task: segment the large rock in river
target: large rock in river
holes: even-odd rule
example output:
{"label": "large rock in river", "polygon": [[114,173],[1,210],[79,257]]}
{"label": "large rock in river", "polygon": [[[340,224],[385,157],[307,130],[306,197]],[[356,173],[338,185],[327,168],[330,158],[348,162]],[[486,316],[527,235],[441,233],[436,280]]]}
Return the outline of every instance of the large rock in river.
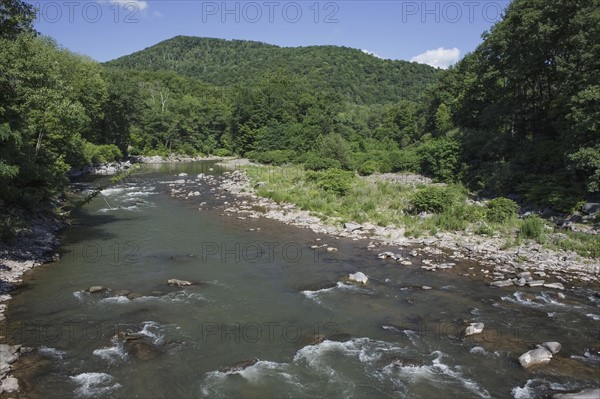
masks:
{"label": "large rock in river", "polygon": [[193,285],[193,283],[188,281],[176,279],[170,279],[166,282],[170,285],[179,286],[189,286]]}
{"label": "large rock in river", "polygon": [[541,348],[534,349],[527,352],[519,357],[519,362],[524,368],[528,368],[532,366],[540,365],[548,363],[552,357],[552,353],[545,348],[539,347]]}
{"label": "large rock in river", "polygon": [[568,393],[559,393],[552,395],[552,399],[596,399],[600,398],[600,388],[588,388],[578,392]]}
{"label": "large rock in river", "polygon": [[360,272],[355,272],[357,273],[350,274],[348,275],[348,279],[349,281],[358,283],[363,285],[367,283],[368,282],[368,278],[364,273]]}

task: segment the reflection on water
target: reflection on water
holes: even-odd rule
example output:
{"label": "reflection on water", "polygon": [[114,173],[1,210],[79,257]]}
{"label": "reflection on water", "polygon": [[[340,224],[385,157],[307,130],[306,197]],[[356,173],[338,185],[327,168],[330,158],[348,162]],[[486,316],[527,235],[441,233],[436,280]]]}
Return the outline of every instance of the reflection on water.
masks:
{"label": "reflection on water", "polygon": [[[120,185],[107,189],[77,214],[78,225],[65,232],[62,260],[29,273],[27,284],[11,303],[7,328],[12,340],[38,349],[20,361],[24,389],[30,397],[259,397],[545,397],[549,392],[573,390],[598,385],[596,380],[600,359],[597,293],[591,289],[567,289],[564,301],[548,290],[536,288],[515,290],[493,289],[450,272],[425,273],[417,266],[402,266],[377,259],[376,254],[365,250],[367,242],[339,240],[266,220],[241,220],[221,215],[232,200],[195,175],[222,173],[214,163],[149,165]],[[515,360],[518,356],[543,341],[561,341],[562,349],[546,368],[525,372]],[[463,326],[472,321],[486,323],[483,335],[462,338]],[[200,193],[189,199],[174,199],[168,195],[174,184]],[[358,287],[345,281],[345,275],[359,271],[370,277],[368,285]],[[312,248],[317,238],[340,249],[326,256]],[[168,285],[169,278],[187,281],[190,285]]]}

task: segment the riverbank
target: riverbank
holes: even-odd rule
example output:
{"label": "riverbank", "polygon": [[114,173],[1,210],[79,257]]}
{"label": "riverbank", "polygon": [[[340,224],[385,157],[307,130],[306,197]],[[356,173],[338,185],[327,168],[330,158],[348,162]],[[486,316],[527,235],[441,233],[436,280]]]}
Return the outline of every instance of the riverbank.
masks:
{"label": "riverbank", "polygon": [[12,239],[0,241],[0,395],[4,392],[11,393],[17,392],[19,388],[18,380],[11,375],[12,365],[22,353],[26,353],[29,349],[20,345],[9,345],[6,341],[3,325],[5,321],[5,313],[9,305],[8,301],[12,298],[10,292],[23,283],[22,277],[24,273],[37,266],[58,260],[59,255],[55,252],[60,244],[57,234],[68,224],[63,218],[53,212],[54,204],[49,204],[46,208],[38,210],[34,213],[18,210],[13,211],[14,217],[22,227],[16,228]]}
{"label": "riverbank", "polygon": [[[572,250],[552,249],[533,240],[506,241],[510,231],[488,235],[479,234],[468,228],[462,231],[440,231],[429,235],[423,230],[420,237],[412,237],[406,234],[409,227],[396,224],[379,225],[375,220],[359,223],[301,208],[295,203],[276,201],[266,197],[272,194],[273,180],[285,180],[292,187],[303,178],[296,170],[270,167],[267,173],[247,169],[247,162],[237,160],[222,163],[235,170],[226,173],[220,188],[242,199],[229,207],[226,212],[249,218],[264,217],[300,227],[309,228],[316,232],[335,236],[370,240],[368,248],[376,256],[392,260],[404,265],[411,265],[417,256],[426,258],[421,267],[430,272],[443,269],[452,269],[458,261],[469,260],[478,262],[481,267],[460,272],[464,275],[487,281],[490,286],[505,287],[542,286],[562,291],[567,284],[600,283],[600,262],[596,259],[585,257]],[[418,184],[430,184],[423,178],[410,176],[391,183],[391,190],[412,190]],[[560,240],[567,235],[552,232],[552,239]],[[391,251],[377,251],[381,247],[394,247]],[[318,196],[322,193],[314,192],[312,196]],[[440,258],[449,259],[439,263]],[[302,194],[295,193],[287,198]],[[378,213],[375,207],[373,214]]]}

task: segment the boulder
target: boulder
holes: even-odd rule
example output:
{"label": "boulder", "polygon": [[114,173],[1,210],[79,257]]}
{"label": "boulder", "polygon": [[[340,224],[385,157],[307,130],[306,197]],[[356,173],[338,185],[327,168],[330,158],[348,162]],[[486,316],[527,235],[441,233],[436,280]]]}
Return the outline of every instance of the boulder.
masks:
{"label": "boulder", "polygon": [[186,173],[180,173],[179,172],[178,177],[186,177],[189,175]]}
{"label": "boulder", "polygon": [[230,366],[222,368],[222,369],[218,370],[223,373],[236,373],[242,371],[247,368],[257,363],[258,359],[254,358],[256,359],[250,359],[238,362]]}
{"label": "boulder", "polygon": [[135,339],[133,340],[127,340],[126,343],[127,343],[126,347],[129,354],[135,359],[145,361],[153,359],[157,357],[162,354],[161,350],[154,345],[148,342],[144,339]]}
{"label": "boulder", "polygon": [[518,359],[520,363],[524,368],[528,368],[532,366],[540,365],[548,363],[552,357],[552,353],[546,349],[539,347],[541,348],[534,349],[527,352],[522,355]]}
{"label": "boulder", "polygon": [[542,286],[546,288],[551,288],[555,289],[564,290],[564,287],[562,283],[546,283]]}
{"label": "boulder", "polygon": [[101,293],[107,291],[107,288],[102,286],[93,286],[88,289],[88,292],[92,294],[97,293]]}
{"label": "boulder", "polygon": [[466,327],[464,334],[467,336],[478,334],[479,334],[483,331],[484,327],[484,323],[478,322],[474,323],[470,323],[470,325]]}
{"label": "boulder", "polygon": [[122,290],[117,290],[113,292],[113,295],[114,297],[125,296],[125,297],[131,294],[132,293],[128,290],[124,290],[124,289]]}
{"label": "boulder", "polygon": [[583,213],[590,215],[593,214],[600,212],[600,203],[587,203],[583,205],[582,209]]}
{"label": "boulder", "polygon": [[0,392],[2,391],[10,393],[19,391],[19,384],[17,379],[13,377],[8,377],[2,381],[2,385],[0,387]]}
{"label": "boulder", "polygon": [[254,188],[258,188],[266,185],[267,183],[268,182],[261,181],[259,182],[257,182],[254,186]]}
{"label": "boulder", "polygon": [[193,283],[188,281],[176,279],[170,279],[166,282],[170,285],[178,286],[180,287],[185,286],[189,286],[193,285]]}
{"label": "boulder", "polygon": [[15,362],[17,359],[19,357],[15,354],[18,350],[18,348],[16,349],[7,344],[0,344],[0,360],[2,363],[11,364]]}
{"label": "boulder", "polygon": [[545,282],[544,280],[530,280],[532,281],[528,281],[527,284],[529,287],[533,287],[544,286]]}
{"label": "boulder", "polygon": [[364,273],[360,272],[355,272],[357,273],[349,274],[348,276],[348,280],[354,282],[361,284],[365,284],[368,282],[368,278]]}
{"label": "boulder", "polygon": [[490,286],[499,287],[504,287],[513,285],[513,282],[510,280],[500,280],[496,281],[492,281],[494,282],[490,283]]}
{"label": "boulder", "polygon": [[542,347],[546,349],[553,354],[553,355],[558,353],[559,352],[561,348],[561,344],[558,342],[545,342],[541,344]]}
{"label": "boulder", "polygon": [[344,229],[351,232],[357,230],[362,230],[363,228],[363,226],[359,224],[351,222],[346,222],[348,223],[344,223]]}
{"label": "boulder", "polygon": [[588,388],[578,392],[566,393],[559,393],[552,395],[552,399],[596,399],[600,397],[600,388]]}

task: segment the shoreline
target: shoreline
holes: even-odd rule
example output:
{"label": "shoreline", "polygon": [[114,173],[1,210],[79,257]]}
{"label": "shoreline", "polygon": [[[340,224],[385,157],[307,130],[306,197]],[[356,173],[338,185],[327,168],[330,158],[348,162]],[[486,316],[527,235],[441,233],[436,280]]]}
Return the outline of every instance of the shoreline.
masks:
{"label": "shoreline", "polygon": [[[68,224],[67,219],[56,214],[51,210],[52,204],[32,215],[21,210],[23,220],[27,226],[20,230],[11,244],[0,242],[0,327],[7,322],[5,313],[13,296],[11,292],[23,283],[22,276],[28,271],[38,266],[54,262],[59,259],[59,254],[55,252],[60,245],[58,235]],[[19,344],[11,345],[7,342],[7,338],[4,334],[4,328],[0,328],[0,395],[4,393],[15,394],[19,393],[19,381],[12,375],[13,365],[23,353],[28,353],[30,349]]]}
{"label": "shoreline", "polygon": [[[446,263],[436,264],[432,261],[420,267],[429,272],[452,268],[454,261],[468,261],[477,262],[480,267],[461,275],[479,280],[484,279],[490,286],[505,287],[543,286],[547,288],[562,290],[568,284],[600,284],[600,260],[585,258],[572,251],[552,250],[534,242],[527,242],[512,248],[502,249],[503,239],[462,232],[440,232],[432,236],[416,238],[404,237],[405,228],[394,226],[381,227],[371,223],[345,223],[345,226],[331,224],[305,210],[301,210],[294,204],[283,203],[279,204],[270,199],[258,196],[254,184],[243,169],[236,169],[237,166],[249,164],[245,162],[224,161],[220,165],[235,169],[225,173],[220,188],[240,199],[226,209],[227,213],[235,214],[249,218],[264,217],[295,226],[307,228],[319,233],[356,240],[371,240],[366,249],[383,259],[391,258],[401,265],[412,265],[411,260],[416,254],[431,258],[442,256],[446,259]],[[396,247],[397,251],[376,251],[381,247]]]}

